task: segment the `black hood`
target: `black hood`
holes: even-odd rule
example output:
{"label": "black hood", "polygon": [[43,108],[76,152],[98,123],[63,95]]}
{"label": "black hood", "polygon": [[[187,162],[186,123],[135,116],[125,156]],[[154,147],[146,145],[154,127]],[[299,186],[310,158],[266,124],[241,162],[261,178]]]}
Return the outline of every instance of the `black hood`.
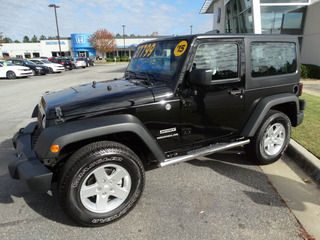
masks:
{"label": "black hood", "polygon": [[149,86],[133,83],[126,80],[111,80],[113,81],[95,82],[73,87],[54,92],[46,93],[43,97],[45,104],[45,108],[47,119],[51,119],[56,118],[56,107],[60,108],[62,112],[63,118],[68,117],[99,113],[102,112],[108,112],[114,110],[118,110],[142,104],[151,103],[160,98],[167,98],[168,96],[172,96],[172,91],[169,87]]}

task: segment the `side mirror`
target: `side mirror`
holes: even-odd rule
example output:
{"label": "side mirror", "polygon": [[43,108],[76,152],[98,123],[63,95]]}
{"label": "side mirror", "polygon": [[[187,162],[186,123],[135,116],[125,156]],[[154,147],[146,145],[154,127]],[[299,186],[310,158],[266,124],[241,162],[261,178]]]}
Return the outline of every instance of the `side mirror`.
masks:
{"label": "side mirror", "polygon": [[211,85],[212,77],[212,70],[208,69],[194,69],[190,72],[189,79],[189,83],[192,85],[202,87],[210,86]]}

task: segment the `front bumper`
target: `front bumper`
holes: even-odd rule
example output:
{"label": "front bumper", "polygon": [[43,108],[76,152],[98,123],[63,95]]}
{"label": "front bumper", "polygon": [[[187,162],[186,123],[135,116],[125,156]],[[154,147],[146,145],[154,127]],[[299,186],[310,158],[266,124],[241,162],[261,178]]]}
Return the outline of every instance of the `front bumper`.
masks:
{"label": "front bumper", "polygon": [[37,122],[32,122],[24,128],[15,134],[12,140],[13,144],[16,149],[16,153],[14,154],[13,158],[8,167],[10,175],[13,179],[18,179],[22,180],[29,190],[37,192],[45,192],[50,189],[53,173],[49,169],[45,167],[37,156],[32,147],[32,135],[36,132]]}

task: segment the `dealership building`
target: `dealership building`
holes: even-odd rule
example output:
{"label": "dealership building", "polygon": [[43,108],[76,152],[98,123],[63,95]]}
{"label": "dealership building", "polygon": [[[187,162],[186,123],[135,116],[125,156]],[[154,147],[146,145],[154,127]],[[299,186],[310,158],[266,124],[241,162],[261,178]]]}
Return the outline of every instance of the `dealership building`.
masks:
{"label": "dealership building", "polygon": [[[42,40],[37,43],[3,43],[0,47],[0,58],[12,57],[21,58],[28,58],[60,56],[59,44],[58,40]],[[71,34],[71,37],[67,38],[60,38],[60,44],[62,55],[63,56],[81,57],[102,56],[106,57],[106,56],[91,47],[88,41],[90,34],[84,33],[79,33],[75,34]],[[161,36],[116,36],[115,38],[117,47],[115,51],[107,54],[107,57],[112,57],[119,56],[127,56],[131,57],[137,45],[143,42],[155,39]]]}
{"label": "dealership building", "polygon": [[301,62],[306,63],[320,65],[320,0],[205,0],[199,14],[213,14],[213,21],[212,30],[216,30],[222,33],[243,33],[266,34],[289,34],[298,36],[301,47]]}

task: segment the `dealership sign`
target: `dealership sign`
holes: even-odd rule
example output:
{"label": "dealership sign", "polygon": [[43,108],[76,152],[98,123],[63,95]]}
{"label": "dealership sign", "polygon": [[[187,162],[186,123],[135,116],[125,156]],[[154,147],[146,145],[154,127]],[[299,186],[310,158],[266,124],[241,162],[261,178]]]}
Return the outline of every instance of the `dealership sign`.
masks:
{"label": "dealership sign", "polygon": [[[59,44],[58,41],[46,41],[46,45],[55,45]],[[66,44],[66,42],[64,41],[60,41],[60,44]]]}
{"label": "dealership sign", "polygon": [[76,35],[75,39],[77,44],[85,44],[85,35]]}

